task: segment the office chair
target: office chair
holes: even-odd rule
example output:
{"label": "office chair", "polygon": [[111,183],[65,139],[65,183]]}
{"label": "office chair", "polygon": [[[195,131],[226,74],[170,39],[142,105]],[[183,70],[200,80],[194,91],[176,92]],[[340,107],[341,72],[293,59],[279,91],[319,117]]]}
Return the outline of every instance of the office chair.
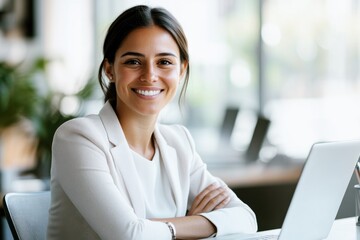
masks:
{"label": "office chair", "polygon": [[48,212],[50,205],[50,191],[46,191],[42,192],[14,193],[8,193],[4,196],[3,201],[3,205],[5,216],[13,236],[14,240],[45,240],[48,221]]}

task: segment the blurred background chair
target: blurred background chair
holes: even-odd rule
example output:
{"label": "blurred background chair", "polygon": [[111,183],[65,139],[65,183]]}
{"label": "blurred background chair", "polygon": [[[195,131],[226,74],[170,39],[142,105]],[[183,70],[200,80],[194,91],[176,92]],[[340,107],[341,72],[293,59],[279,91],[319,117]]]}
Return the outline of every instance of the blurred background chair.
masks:
{"label": "blurred background chair", "polygon": [[46,240],[46,232],[48,221],[48,212],[50,205],[50,191],[44,191],[42,192],[12,193],[8,193],[4,196],[3,201],[3,206],[5,214],[6,219],[8,223],[12,234],[14,239],[25,240]]}

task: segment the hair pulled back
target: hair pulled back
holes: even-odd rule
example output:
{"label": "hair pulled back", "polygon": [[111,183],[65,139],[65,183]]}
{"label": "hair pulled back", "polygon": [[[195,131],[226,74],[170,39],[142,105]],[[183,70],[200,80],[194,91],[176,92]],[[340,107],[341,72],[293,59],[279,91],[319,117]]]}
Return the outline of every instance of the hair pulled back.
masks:
{"label": "hair pulled back", "polygon": [[165,9],[161,8],[153,8],[143,5],[139,5],[126,10],[113,21],[108,30],[103,45],[103,59],[99,67],[98,74],[98,79],[101,87],[105,95],[105,102],[109,100],[113,102],[116,100],[116,91],[115,84],[104,79],[103,74],[104,62],[106,58],[110,65],[114,63],[116,52],[124,40],[133,30],[144,27],[157,26],[162,28],[168,32],[172,36],[179,48],[181,63],[188,62],[184,79],[184,83],[180,95],[179,104],[181,99],[185,96],[189,78],[189,58],[187,42],[183,29],[179,23],[172,14]]}

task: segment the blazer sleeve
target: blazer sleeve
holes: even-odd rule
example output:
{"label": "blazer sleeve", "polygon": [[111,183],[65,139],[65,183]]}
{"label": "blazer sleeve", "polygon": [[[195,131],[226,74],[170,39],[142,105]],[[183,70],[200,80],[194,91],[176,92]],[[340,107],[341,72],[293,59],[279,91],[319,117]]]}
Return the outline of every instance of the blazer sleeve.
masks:
{"label": "blazer sleeve", "polygon": [[[233,191],[229,188],[231,200],[224,208],[205,213],[199,214],[205,217],[215,225],[217,229],[217,236],[239,233],[252,233],[257,231],[257,223],[255,214],[250,207],[240,200]],[[201,159],[199,155],[196,151],[194,142],[190,134],[186,128],[184,128],[185,132],[190,143],[193,154],[193,156],[190,173],[190,190],[188,206],[190,207],[196,196],[206,187],[213,183],[223,186],[227,186],[222,180],[214,176],[207,170],[207,166]]]}
{"label": "blazer sleeve", "polygon": [[52,178],[56,179],[61,186],[66,195],[70,200],[84,219],[98,235],[102,239],[145,239],[171,239],[171,234],[166,224],[137,217],[129,203],[118,189],[110,172],[109,165],[113,164],[112,159],[108,157],[106,147],[109,143],[100,131],[98,126],[94,125],[91,121],[84,120],[72,120],[59,128],[54,137],[53,146]]}

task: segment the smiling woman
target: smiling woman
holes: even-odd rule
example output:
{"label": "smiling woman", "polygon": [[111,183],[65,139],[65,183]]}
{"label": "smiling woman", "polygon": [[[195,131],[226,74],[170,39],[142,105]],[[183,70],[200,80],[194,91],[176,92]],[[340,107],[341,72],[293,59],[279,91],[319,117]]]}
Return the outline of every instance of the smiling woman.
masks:
{"label": "smiling woman", "polygon": [[[116,52],[115,59],[113,63],[106,58],[104,64],[105,71],[111,83],[115,84],[117,97],[116,104],[116,109],[120,123],[125,122],[135,114],[145,115],[149,114],[153,115],[153,119],[149,118],[149,120],[154,121],[160,112],[172,99],[175,96],[180,80],[184,74],[188,63],[185,61],[181,62],[179,49],[173,37],[165,30],[157,26],[152,26],[145,28],[140,28],[132,31],[124,40],[119,48]],[[119,114],[124,112],[128,114]]]}
{"label": "smiling woman", "polygon": [[52,195],[48,231],[48,239],[195,239],[212,236],[257,231],[257,224],[254,212],[232,192],[223,181],[211,175],[196,150],[191,136],[185,127],[178,125],[165,125],[158,123],[158,115],[176,94],[180,81],[184,81],[182,93],[185,94],[189,73],[189,59],[186,39],[181,27],[174,17],[166,9],[143,6],[136,6],[123,12],[111,25],[105,38],[103,51],[104,57],[99,69],[99,81],[105,93],[105,104],[98,114],[72,120],[64,124],[58,129],[53,142],[53,155],[51,175],[51,187]]}

